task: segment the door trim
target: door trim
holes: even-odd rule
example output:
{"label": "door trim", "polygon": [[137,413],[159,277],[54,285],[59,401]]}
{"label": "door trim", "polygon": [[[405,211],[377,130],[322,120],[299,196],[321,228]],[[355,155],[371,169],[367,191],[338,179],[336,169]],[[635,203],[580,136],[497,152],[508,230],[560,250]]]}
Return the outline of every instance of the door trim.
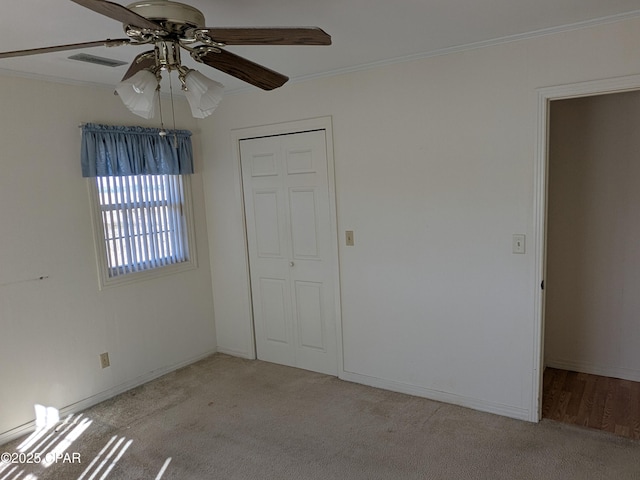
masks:
{"label": "door trim", "polygon": [[248,328],[251,336],[251,344],[250,359],[257,359],[251,284],[248,243],[248,237],[244,199],[244,195],[240,149],[240,141],[246,139],[284,135],[300,133],[317,130],[325,130],[329,200],[329,204],[331,244],[332,265],[334,288],[335,308],[338,376],[342,375],[344,371],[343,354],[342,327],[338,243],[337,214],[334,153],[333,148],[332,118],[330,116],[242,128],[231,130],[234,158],[236,163],[239,194],[241,205],[245,257],[246,285],[248,294],[246,300],[249,306],[250,315]]}
{"label": "door trim", "polygon": [[544,292],[540,287],[546,272],[546,267],[548,188],[548,165],[549,117],[551,101],[631,91],[640,89],[640,74],[606,79],[546,87],[537,89],[537,114],[534,177],[534,255],[533,284],[536,288],[534,298],[534,334],[532,374],[533,383],[530,416],[529,421],[538,422],[542,419],[542,387],[544,368],[544,326],[545,304]]}

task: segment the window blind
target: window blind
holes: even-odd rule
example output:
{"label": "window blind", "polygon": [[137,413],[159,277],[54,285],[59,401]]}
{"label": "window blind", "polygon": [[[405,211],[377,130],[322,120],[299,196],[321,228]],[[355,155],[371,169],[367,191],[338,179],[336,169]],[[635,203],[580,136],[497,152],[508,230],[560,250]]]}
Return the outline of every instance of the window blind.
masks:
{"label": "window blind", "polygon": [[184,192],[181,176],[171,175],[144,175],[146,176],[102,177],[96,178],[104,231],[109,277],[113,277],[187,261],[189,255],[185,232],[186,227],[182,207],[184,200]]}

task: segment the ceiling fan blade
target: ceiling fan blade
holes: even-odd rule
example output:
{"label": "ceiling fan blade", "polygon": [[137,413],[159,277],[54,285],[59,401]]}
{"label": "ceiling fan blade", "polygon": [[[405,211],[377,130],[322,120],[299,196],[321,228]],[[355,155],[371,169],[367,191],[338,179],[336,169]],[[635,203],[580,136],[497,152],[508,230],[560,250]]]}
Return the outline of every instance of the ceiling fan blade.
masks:
{"label": "ceiling fan blade", "polygon": [[118,39],[114,40],[108,39],[106,40],[89,42],[61,45],[15,51],[5,52],[0,52],[0,58],[5,58],[25,56],[39,54],[61,51],[95,47],[100,46],[112,47],[117,46],[126,45],[131,43],[129,39]]}
{"label": "ceiling fan blade", "polygon": [[129,68],[123,77],[121,81],[123,81],[129,78],[134,75],[138,72],[144,69],[148,69],[156,66],[155,51],[151,50],[137,55],[131,64]]}
{"label": "ceiling fan blade", "polygon": [[331,36],[318,27],[217,27],[207,28],[197,29],[197,31],[204,32],[215,41],[228,45],[331,45]]}
{"label": "ceiling fan blade", "polygon": [[210,51],[195,58],[197,60],[232,76],[265,90],[272,90],[281,86],[288,81],[288,77],[223,49],[219,49],[219,53]]}
{"label": "ceiling fan blade", "polygon": [[164,30],[162,26],[132,11],[121,5],[105,0],[70,0],[75,3],[127,25],[152,30]]}

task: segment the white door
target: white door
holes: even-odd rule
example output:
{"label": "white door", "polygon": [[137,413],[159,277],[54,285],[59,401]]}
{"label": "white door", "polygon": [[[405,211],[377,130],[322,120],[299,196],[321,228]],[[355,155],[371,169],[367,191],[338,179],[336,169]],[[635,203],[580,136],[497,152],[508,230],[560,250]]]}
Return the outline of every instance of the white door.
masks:
{"label": "white door", "polygon": [[257,357],[263,360],[329,374],[337,375],[337,347],[334,279],[337,262],[331,222],[325,130],[240,140],[240,149],[246,216]]}

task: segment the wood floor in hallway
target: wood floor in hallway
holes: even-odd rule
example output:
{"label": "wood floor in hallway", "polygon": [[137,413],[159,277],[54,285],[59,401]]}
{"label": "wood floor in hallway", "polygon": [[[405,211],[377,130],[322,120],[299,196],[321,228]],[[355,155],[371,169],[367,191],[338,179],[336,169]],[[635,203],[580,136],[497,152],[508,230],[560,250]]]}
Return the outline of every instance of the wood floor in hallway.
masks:
{"label": "wood floor in hallway", "polygon": [[543,390],[543,402],[542,417],[562,422],[606,431],[620,436],[640,440],[640,383],[631,381],[550,368],[546,368],[544,373]]}

